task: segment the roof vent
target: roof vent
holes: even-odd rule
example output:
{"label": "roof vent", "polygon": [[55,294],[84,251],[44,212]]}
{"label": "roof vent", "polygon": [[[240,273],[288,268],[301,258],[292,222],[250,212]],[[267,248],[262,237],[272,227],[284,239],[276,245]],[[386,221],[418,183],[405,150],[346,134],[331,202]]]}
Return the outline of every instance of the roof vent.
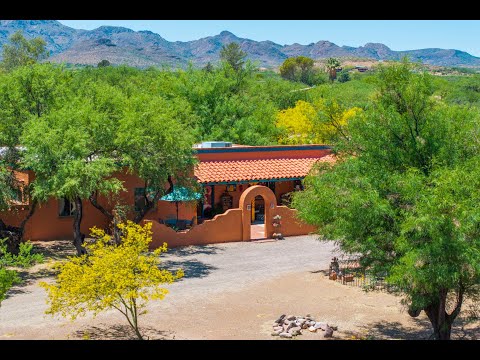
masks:
{"label": "roof vent", "polygon": [[228,147],[232,147],[232,142],[218,141],[208,141],[206,142],[202,142],[201,144],[201,148],[219,148]]}

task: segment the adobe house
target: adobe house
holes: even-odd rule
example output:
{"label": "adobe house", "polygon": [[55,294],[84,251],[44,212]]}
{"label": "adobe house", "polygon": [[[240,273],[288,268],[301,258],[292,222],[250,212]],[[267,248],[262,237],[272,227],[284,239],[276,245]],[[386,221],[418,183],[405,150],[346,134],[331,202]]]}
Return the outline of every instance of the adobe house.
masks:
{"label": "adobe house", "polygon": [[[250,146],[236,145],[226,142],[205,142],[194,147],[199,162],[194,170],[194,177],[202,187],[202,198],[198,201],[178,202],[179,219],[192,220],[194,225],[189,231],[177,232],[164,224],[165,220],[176,217],[177,208],[175,202],[159,201],[156,207],[147,214],[144,221],[153,221],[154,243],[158,245],[165,241],[171,246],[232,241],[238,241],[271,237],[274,231],[271,219],[274,215],[282,215],[282,235],[297,235],[309,233],[315,229],[297,221],[292,210],[283,205],[288,204],[290,192],[303,190],[302,181],[316,162],[334,162],[330,147],[323,145],[300,145]],[[45,203],[40,204],[26,226],[24,239],[45,240],[72,239],[74,205],[66,199],[51,199]],[[123,182],[125,190],[117,196],[119,202],[130,205],[133,211],[141,206],[144,192],[144,182],[137,176],[122,169],[114,175]],[[93,226],[109,228],[109,220],[88,201],[84,201],[82,232],[88,234]],[[29,210],[29,199],[23,199],[12,206],[9,211],[0,212],[0,219],[7,225],[18,226]],[[28,184],[34,180],[34,174],[30,171],[23,171],[17,176],[24,184]],[[97,201],[108,209],[112,209],[114,205],[112,200],[99,195]]]}

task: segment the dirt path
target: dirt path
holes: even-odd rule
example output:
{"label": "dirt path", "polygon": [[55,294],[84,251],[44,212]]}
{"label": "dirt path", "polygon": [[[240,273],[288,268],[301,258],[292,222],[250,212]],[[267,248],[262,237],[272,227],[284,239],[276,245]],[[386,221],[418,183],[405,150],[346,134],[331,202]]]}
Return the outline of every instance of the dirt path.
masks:
{"label": "dirt path", "polygon": [[[164,301],[151,302],[148,307],[148,313],[140,319],[142,330],[151,338],[200,339],[271,339],[271,322],[282,313],[303,314],[311,313],[316,319],[339,326],[334,338],[368,337],[383,338],[426,338],[430,333],[427,320],[423,315],[416,319],[410,318],[402,309],[398,298],[386,293],[365,293],[360,289],[329,281],[321,270],[327,269],[334,246],[330,243],[320,243],[310,236],[302,236],[280,241],[222,244],[174,249],[164,256],[164,265],[170,268],[183,267],[186,275],[184,279],[170,286],[171,292]],[[39,271],[40,276],[27,285],[14,288],[12,295],[0,306],[0,339],[67,339],[79,338],[106,339],[133,338],[124,319],[113,310],[95,317],[79,318],[75,322],[43,315],[46,308],[44,291],[37,284],[43,274]],[[305,333],[299,339],[321,339],[323,334]],[[467,327],[469,336],[479,336],[478,325]],[[455,336],[463,334],[458,331]]]}

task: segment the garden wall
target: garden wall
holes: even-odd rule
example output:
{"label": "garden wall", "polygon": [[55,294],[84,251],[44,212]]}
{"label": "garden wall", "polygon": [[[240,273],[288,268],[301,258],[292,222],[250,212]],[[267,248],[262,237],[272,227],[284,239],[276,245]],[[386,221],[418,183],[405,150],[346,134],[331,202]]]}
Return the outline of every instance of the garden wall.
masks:
{"label": "garden wall", "polygon": [[193,226],[188,232],[176,232],[171,228],[154,220],[145,220],[145,222],[150,221],[152,224],[153,240],[150,246],[153,249],[159,247],[165,242],[167,243],[169,248],[180,246],[193,245],[203,245],[208,244],[241,241],[242,237],[242,211],[239,209],[229,209],[223,214],[217,215],[211,220],[205,220],[202,224]]}
{"label": "garden wall", "polygon": [[305,235],[316,231],[316,227],[305,223],[301,221],[297,218],[298,211],[295,209],[291,209],[285,206],[276,206],[276,213],[282,217],[281,222],[281,226],[280,231],[283,236],[290,236]]}

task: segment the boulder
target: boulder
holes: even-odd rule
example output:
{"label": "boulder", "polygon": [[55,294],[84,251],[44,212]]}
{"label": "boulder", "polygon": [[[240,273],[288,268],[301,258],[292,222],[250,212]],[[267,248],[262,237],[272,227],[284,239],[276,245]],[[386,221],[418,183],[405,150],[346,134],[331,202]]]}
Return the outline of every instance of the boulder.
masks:
{"label": "boulder", "polygon": [[277,331],[281,330],[283,333],[283,327],[281,326],[276,326],[272,329],[275,331]]}
{"label": "boulder", "polygon": [[287,320],[292,321],[296,320],[296,316],[292,315],[288,315],[287,318]]}
{"label": "boulder", "polygon": [[303,323],[301,326],[302,329],[306,329],[310,326],[306,323]]}
{"label": "boulder", "polygon": [[286,316],[284,313],[283,315],[281,315],[276,321],[275,319],[275,323],[282,323],[284,319]]}
{"label": "boulder", "polygon": [[280,337],[285,338],[291,338],[293,337],[292,334],[291,334],[287,332],[283,332],[279,334]]}
{"label": "boulder", "polygon": [[306,322],[306,320],[302,318],[298,318],[295,322],[298,326],[300,326]]}
{"label": "boulder", "polygon": [[288,320],[284,320],[283,323],[285,325],[289,325],[290,323],[290,321]]}
{"label": "boulder", "polygon": [[273,331],[271,334],[271,336],[279,336],[280,333],[276,331]]}
{"label": "boulder", "polygon": [[291,328],[298,327],[295,322],[290,322],[290,323],[287,327],[286,329],[287,331],[291,329]]}
{"label": "boulder", "polygon": [[313,325],[316,329],[320,329],[324,331],[325,331],[328,326],[327,323],[321,322],[316,322],[315,325]]}
{"label": "boulder", "polygon": [[294,327],[289,330],[289,333],[293,336],[301,335],[301,329],[298,327]]}
{"label": "boulder", "polygon": [[333,335],[333,329],[327,325],[324,336],[324,338],[331,338]]}
{"label": "boulder", "polygon": [[307,329],[311,332],[316,332],[317,330],[315,327],[311,326]]}

